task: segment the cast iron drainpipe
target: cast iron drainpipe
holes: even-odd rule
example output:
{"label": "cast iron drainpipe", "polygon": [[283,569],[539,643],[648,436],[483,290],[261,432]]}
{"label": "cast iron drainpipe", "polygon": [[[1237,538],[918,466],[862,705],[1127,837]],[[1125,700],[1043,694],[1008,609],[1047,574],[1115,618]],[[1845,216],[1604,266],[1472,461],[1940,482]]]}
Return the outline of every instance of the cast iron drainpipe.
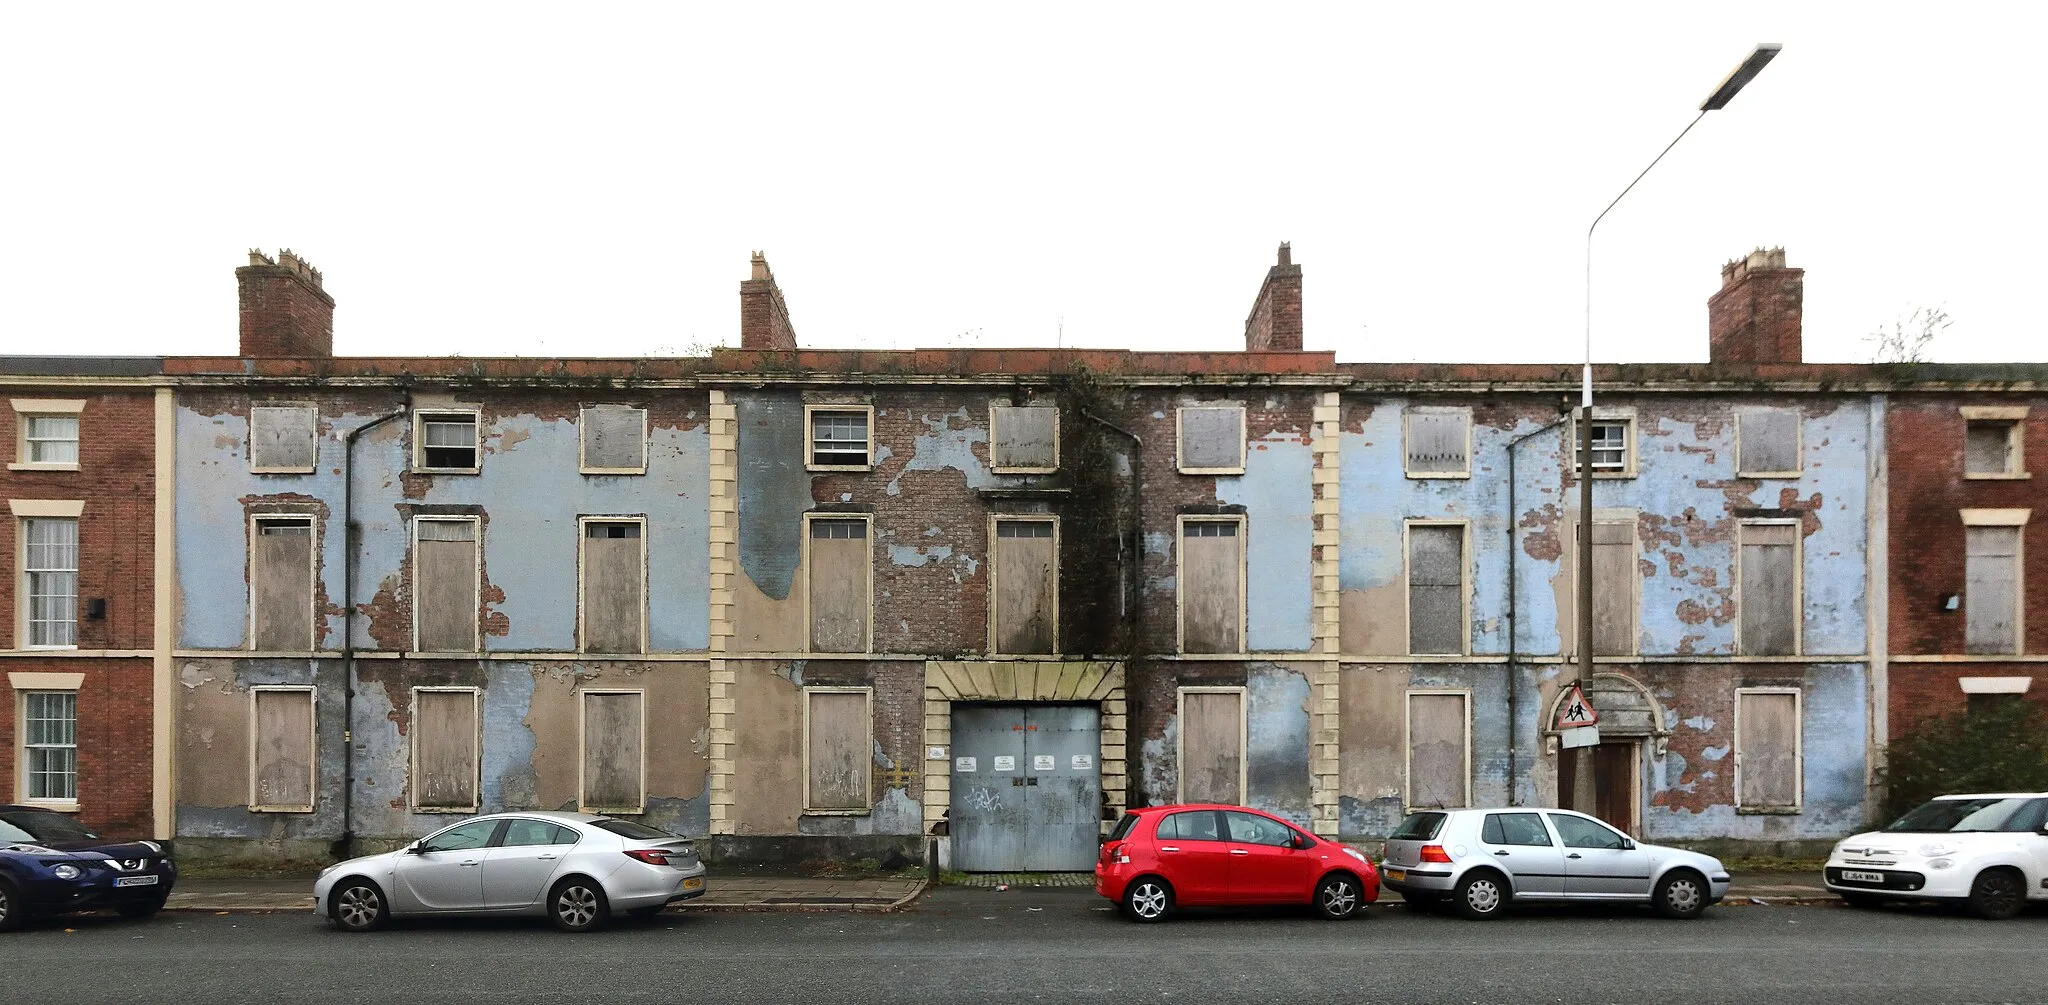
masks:
{"label": "cast iron drainpipe", "polygon": [[341,834],[330,849],[337,862],[347,858],[353,842],[352,817],[353,763],[353,701],[356,691],[356,658],[353,643],[353,625],[355,610],[353,595],[356,561],[356,527],[352,514],[353,452],[356,441],[363,434],[389,421],[407,415],[410,401],[395,411],[353,428],[344,434],[343,495],[344,539],[344,637],[342,654],[345,672],[343,745],[344,749],[344,785],[342,795],[343,825]]}
{"label": "cast iron drainpipe", "polygon": [[1518,751],[1515,734],[1518,725],[1517,676],[1517,592],[1515,535],[1517,518],[1515,502],[1515,448],[1527,440],[1565,424],[1570,419],[1568,415],[1513,439],[1507,444],[1508,516],[1506,534],[1508,539],[1507,590],[1507,692],[1509,727],[1508,778],[1508,801],[1511,806],[1519,805],[1517,788],[1519,771]]}
{"label": "cast iron drainpipe", "polygon": [[1138,600],[1139,585],[1143,574],[1143,552],[1140,489],[1142,482],[1142,439],[1136,434],[1083,408],[1081,414],[1086,418],[1129,439],[1133,446],[1131,499],[1129,516],[1132,556],[1132,566],[1129,583],[1125,584],[1123,600],[1131,633],[1128,649],[1134,654],[1141,643],[1143,605]]}

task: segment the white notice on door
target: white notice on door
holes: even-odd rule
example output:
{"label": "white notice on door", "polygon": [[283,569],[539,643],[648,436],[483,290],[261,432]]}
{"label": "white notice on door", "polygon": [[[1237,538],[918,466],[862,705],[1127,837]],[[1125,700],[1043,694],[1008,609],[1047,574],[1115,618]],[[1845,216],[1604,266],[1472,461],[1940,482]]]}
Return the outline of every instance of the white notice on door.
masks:
{"label": "white notice on door", "polygon": [[1075,770],[1092,770],[1093,766],[1093,755],[1085,754],[1076,754],[1071,756],[1071,767]]}
{"label": "white notice on door", "polygon": [[1051,771],[1056,770],[1056,757],[1052,755],[1033,755],[1033,769],[1037,771]]}
{"label": "white notice on door", "polygon": [[962,773],[974,773],[977,769],[977,758],[971,756],[955,757],[955,771]]}
{"label": "white notice on door", "polygon": [[998,755],[993,758],[993,771],[1003,772],[1016,770],[1016,757],[1009,755]]}

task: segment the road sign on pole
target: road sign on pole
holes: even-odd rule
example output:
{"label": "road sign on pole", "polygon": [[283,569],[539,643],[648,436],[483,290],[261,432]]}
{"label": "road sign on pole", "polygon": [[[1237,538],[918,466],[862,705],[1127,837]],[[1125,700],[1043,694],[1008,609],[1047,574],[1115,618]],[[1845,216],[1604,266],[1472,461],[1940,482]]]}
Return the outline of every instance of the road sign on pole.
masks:
{"label": "road sign on pole", "polygon": [[1578,682],[1568,685],[1559,704],[1554,728],[1562,732],[1593,726],[1597,737],[1598,712],[1587,699]]}

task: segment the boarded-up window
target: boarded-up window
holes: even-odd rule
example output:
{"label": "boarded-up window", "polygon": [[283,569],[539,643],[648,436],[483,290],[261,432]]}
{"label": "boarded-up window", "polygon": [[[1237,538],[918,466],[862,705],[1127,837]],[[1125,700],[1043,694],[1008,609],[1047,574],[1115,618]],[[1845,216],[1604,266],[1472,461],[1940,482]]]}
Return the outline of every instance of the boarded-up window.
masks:
{"label": "boarded-up window", "polygon": [[312,472],[316,463],[317,411],[310,407],[284,406],[259,406],[251,408],[249,418],[249,457],[252,470],[258,472]]}
{"label": "boarded-up window", "polygon": [[1243,803],[1245,721],[1242,690],[1183,690],[1180,694],[1180,802],[1236,804]]}
{"label": "boarded-up window", "polygon": [[581,435],[582,467],[585,472],[629,472],[640,473],[645,471],[645,447],[646,413],[644,409],[613,405],[602,405],[582,408],[579,421]]}
{"label": "boarded-up window", "polygon": [[811,520],[808,547],[808,589],[811,651],[824,652],[863,652],[868,645],[869,597],[872,570],[866,519],[854,518],[823,518]]}
{"label": "boarded-up window", "polygon": [[1464,579],[1463,530],[1462,526],[1412,525],[1408,528],[1409,644],[1411,654],[1464,654],[1467,636],[1464,608]]}
{"label": "boarded-up window", "polygon": [[1789,524],[1743,524],[1740,528],[1740,628],[1739,651],[1746,655],[1792,655],[1796,653],[1800,601],[1796,574],[1799,527]]}
{"label": "boarded-up window", "polygon": [[413,693],[412,748],[413,807],[423,811],[472,811],[478,806],[479,762],[478,692],[472,689],[415,689]]}
{"label": "boarded-up window", "polygon": [[1594,654],[1599,655],[1631,655],[1635,653],[1637,640],[1636,617],[1637,613],[1636,584],[1639,578],[1635,522],[1601,521],[1597,515],[1593,530],[1593,574]]}
{"label": "boarded-up window", "polygon": [[807,811],[839,812],[867,812],[871,807],[870,783],[872,755],[870,693],[864,689],[805,689],[805,807]]}
{"label": "boarded-up window", "polygon": [[1468,805],[1469,751],[1467,696],[1462,693],[1410,693],[1407,698],[1408,805],[1413,808],[1454,808]]}
{"label": "boarded-up window", "polygon": [[1009,654],[1050,654],[1057,651],[1057,550],[1054,524],[1048,520],[997,520],[993,562],[992,607],[994,652]]}
{"label": "boarded-up window", "polygon": [[433,470],[468,471],[480,468],[477,416],[470,413],[419,413],[419,454],[416,460],[421,468]]}
{"label": "boarded-up window", "polygon": [[2020,595],[2020,526],[1967,526],[1966,531],[1966,572],[1965,595],[1966,651],[1972,654],[2015,654],[2019,652],[2018,621],[2018,599]]}
{"label": "boarded-up window", "polygon": [[2020,426],[2016,421],[1973,421],[1967,424],[1965,451],[1966,469],[1967,474],[2007,475],[2019,473],[2017,434]]}
{"label": "boarded-up window", "polygon": [[1411,478],[1468,474],[1469,412],[1463,410],[1451,411],[1409,411],[1406,416],[1406,469]]}
{"label": "boarded-up window", "polygon": [[250,556],[252,648],[267,651],[297,651],[313,649],[314,558],[313,545],[313,520],[309,517],[267,517],[256,520]]}
{"label": "boarded-up window", "polygon": [[589,813],[641,813],[644,808],[643,759],[644,739],[644,698],[641,692],[610,692],[582,691],[583,712],[582,729],[581,809]]}
{"label": "boarded-up window", "polygon": [[478,603],[477,524],[470,520],[421,520],[416,523],[418,537],[414,565],[416,649],[429,652],[463,652],[477,649]]}
{"label": "boarded-up window", "polygon": [[996,471],[1045,472],[1058,468],[1058,410],[1052,407],[1040,406],[1027,407],[998,405],[991,408],[991,464]]}
{"label": "boarded-up window", "polygon": [[1177,583],[1181,616],[1181,650],[1186,653],[1236,653],[1242,651],[1244,606],[1243,597],[1243,549],[1239,522],[1232,520],[1186,520],[1182,526],[1180,563]]}
{"label": "boarded-up window", "polygon": [[1240,407],[1201,406],[1179,408],[1178,466],[1181,473],[1234,473],[1243,471],[1245,461],[1245,433],[1244,410]]}
{"label": "boarded-up window", "polygon": [[1793,809],[1801,803],[1800,694],[1789,691],[1739,691],[1737,696],[1738,744],[1736,769],[1739,775],[1738,806],[1759,809]]}
{"label": "boarded-up window", "polygon": [[252,740],[252,788],[249,800],[251,811],[288,812],[311,812],[314,808],[314,692],[308,688],[257,688],[252,691],[253,717]]}
{"label": "boarded-up window", "polygon": [[809,412],[810,434],[810,466],[823,468],[866,468],[871,464],[870,413],[866,408],[856,409],[814,409]]}
{"label": "boarded-up window", "polygon": [[584,523],[583,583],[581,595],[584,651],[598,653],[636,653],[642,651],[645,599],[642,524],[636,521],[588,521]]}
{"label": "boarded-up window", "polygon": [[1744,476],[1795,475],[1801,471],[1800,438],[1801,418],[1799,413],[1791,411],[1756,411],[1737,413],[1737,454],[1739,474]]}

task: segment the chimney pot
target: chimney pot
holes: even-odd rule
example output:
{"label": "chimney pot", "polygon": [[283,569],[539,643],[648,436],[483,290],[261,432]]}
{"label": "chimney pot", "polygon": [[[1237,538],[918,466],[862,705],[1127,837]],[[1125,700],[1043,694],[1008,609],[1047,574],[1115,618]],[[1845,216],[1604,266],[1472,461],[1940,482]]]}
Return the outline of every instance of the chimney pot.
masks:
{"label": "chimney pot", "polygon": [[1708,300],[1711,363],[1802,363],[1803,270],[1788,267],[1783,247],[1758,248],[1745,256],[1725,263],[1721,270],[1723,287]]}
{"label": "chimney pot", "polygon": [[1276,264],[1270,268],[1245,324],[1245,351],[1301,351],[1303,347],[1302,280],[1300,267],[1292,263],[1290,243],[1282,242],[1278,248]]}
{"label": "chimney pot", "polygon": [[752,254],[750,278],[741,283],[741,349],[795,350],[797,346],[783,295],[776,284],[763,252],[756,251]]}

